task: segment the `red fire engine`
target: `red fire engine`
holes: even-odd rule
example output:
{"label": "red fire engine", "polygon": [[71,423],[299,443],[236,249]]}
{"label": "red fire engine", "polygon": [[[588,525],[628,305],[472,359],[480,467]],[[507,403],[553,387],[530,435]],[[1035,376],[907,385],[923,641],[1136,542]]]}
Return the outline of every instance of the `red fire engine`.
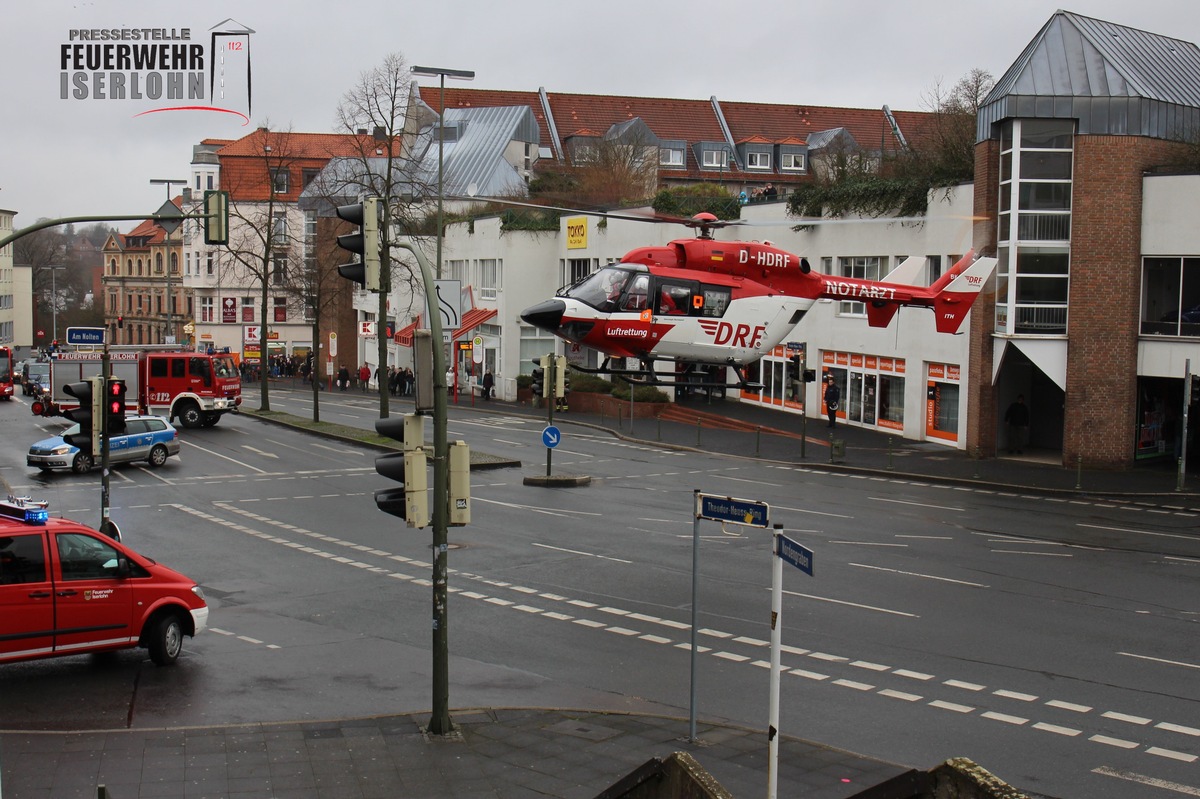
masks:
{"label": "red fire engine", "polygon": [[[215,425],[223,414],[236,411],[242,400],[240,373],[232,355],[113,347],[109,352],[112,376],[126,381],[130,412],[158,415],[177,421],[185,428],[208,427]],[[50,391],[32,404],[33,414],[54,417],[78,405],[75,399],[62,390],[66,384],[78,382],[101,373],[101,353],[97,351],[57,352],[51,359]]]}

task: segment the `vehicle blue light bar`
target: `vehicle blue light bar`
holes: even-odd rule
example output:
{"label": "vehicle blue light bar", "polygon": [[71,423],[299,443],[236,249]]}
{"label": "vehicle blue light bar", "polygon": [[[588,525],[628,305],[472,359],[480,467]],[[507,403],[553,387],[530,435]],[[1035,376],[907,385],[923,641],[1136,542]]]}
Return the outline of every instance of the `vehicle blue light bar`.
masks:
{"label": "vehicle blue light bar", "polygon": [[4,516],[17,519],[31,525],[44,525],[48,522],[49,514],[47,509],[48,501],[40,500],[33,500],[28,497],[20,497],[9,495],[6,501],[0,501],[0,516]]}

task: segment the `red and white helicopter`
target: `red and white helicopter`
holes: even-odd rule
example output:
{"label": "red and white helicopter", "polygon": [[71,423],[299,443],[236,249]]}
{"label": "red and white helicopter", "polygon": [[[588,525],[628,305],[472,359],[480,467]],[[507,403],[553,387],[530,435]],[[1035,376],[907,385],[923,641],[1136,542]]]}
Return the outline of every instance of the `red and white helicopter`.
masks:
{"label": "red and white helicopter", "polygon": [[[908,284],[923,268],[924,258],[909,258],[881,281],[839,277],[814,272],[806,259],[766,243],[714,240],[712,230],[727,225],[709,212],[678,222],[699,230],[698,237],[630,251],[618,263],[607,266],[558,292],[556,296],[522,311],[522,320],[572,343],[593,348],[608,356],[598,371],[620,375],[634,382],[672,384],[674,375],[655,370],[655,361],[675,362],[677,373],[690,369],[693,364],[731,367],[745,386],[744,369],[782,342],[818,299],[863,301],[870,326],[886,327],[902,305],[932,308],[938,333],[956,333],[996,265],[996,258],[975,258],[971,251],[928,288]],[[637,358],[642,368],[635,371],[611,366],[611,358]]]}

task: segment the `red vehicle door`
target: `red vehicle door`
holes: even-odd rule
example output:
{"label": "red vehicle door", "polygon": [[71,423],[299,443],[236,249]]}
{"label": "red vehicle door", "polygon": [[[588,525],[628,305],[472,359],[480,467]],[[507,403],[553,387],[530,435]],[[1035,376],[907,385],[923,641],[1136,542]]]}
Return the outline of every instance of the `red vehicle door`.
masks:
{"label": "red vehicle door", "polygon": [[49,654],[53,649],[54,613],[54,594],[47,559],[45,531],[14,532],[0,533],[0,661]]}
{"label": "red vehicle door", "polygon": [[81,531],[56,532],[54,536],[57,555],[55,592],[57,612],[56,633],[54,647],[56,653],[65,654],[75,650],[83,651],[128,646],[137,639],[137,632],[133,627],[133,592],[129,579],[118,576],[120,553],[98,533]]}

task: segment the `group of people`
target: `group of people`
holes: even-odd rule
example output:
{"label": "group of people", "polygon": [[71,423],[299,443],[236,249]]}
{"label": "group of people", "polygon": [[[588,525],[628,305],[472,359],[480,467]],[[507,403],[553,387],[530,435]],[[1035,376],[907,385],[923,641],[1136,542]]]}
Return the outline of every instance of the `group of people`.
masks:
{"label": "group of people", "polygon": [[748,195],[746,190],[741,191],[738,198],[741,205],[745,205],[752,202],[764,202],[777,200],[778,194],[778,190],[771,182],[763,186],[754,187],[750,191]]}

